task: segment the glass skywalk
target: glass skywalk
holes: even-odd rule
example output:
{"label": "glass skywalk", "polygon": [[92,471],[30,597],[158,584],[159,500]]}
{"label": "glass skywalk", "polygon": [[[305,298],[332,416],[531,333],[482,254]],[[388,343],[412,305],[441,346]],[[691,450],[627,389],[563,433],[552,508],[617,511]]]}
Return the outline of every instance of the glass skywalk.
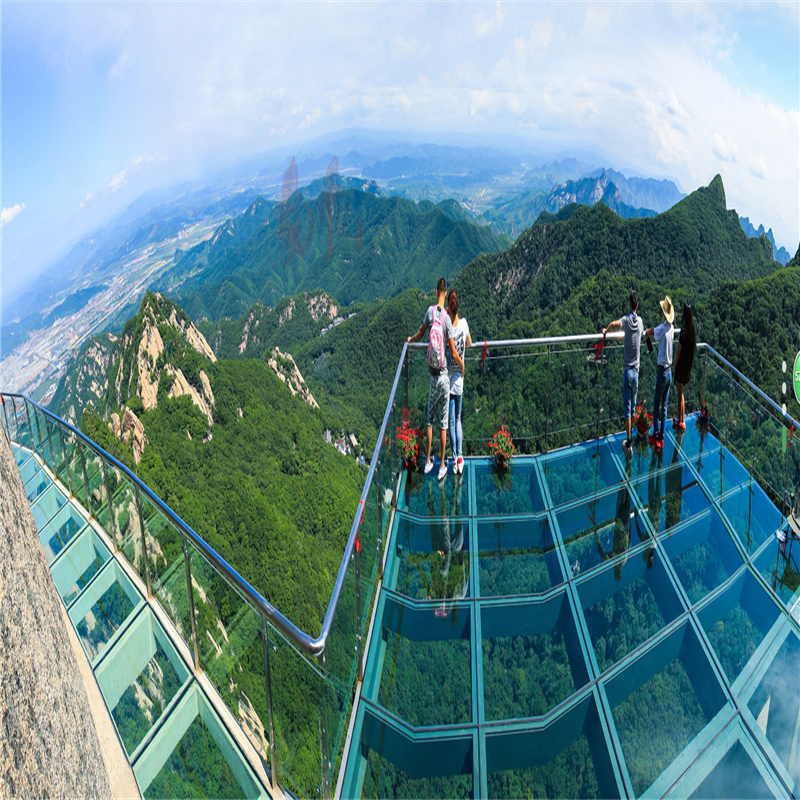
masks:
{"label": "glass skywalk", "polygon": [[342,797],[787,797],[796,792],[800,774],[800,637],[793,618],[798,583],[776,573],[775,531],[784,521],[780,512],[726,444],[693,414],[684,433],[670,431],[661,455],[642,442],[626,463],[620,433],[536,456],[517,456],[508,475],[498,475],[486,458],[467,458],[465,472],[440,482],[416,473],[403,473],[342,787]]}
{"label": "glass skywalk", "polygon": [[188,797],[255,798],[268,796],[193,674],[192,666],[180,653],[144,597],[124,569],[75,497],[70,500],[28,449],[12,444],[53,580],[88,658],[143,798]]}

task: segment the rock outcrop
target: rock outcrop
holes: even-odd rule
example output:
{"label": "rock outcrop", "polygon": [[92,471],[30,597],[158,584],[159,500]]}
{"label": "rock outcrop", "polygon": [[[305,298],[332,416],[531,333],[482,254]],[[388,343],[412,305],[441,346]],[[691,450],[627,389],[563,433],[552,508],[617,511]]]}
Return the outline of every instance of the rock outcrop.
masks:
{"label": "rock outcrop", "polygon": [[293,395],[299,395],[304,402],[315,409],[320,407],[308,388],[292,356],[287,353],[282,353],[277,346],[272,351],[268,364],[282,381],[289,389]]}
{"label": "rock outcrop", "polygon": [[131,409],[126,407],[122,421],[121,434],[121,438],[126,444],[130,443],[132,447],[134,457],[136,464],[140,463],[142,454],[146,443],[146,438],[143,425],[137,416]]}

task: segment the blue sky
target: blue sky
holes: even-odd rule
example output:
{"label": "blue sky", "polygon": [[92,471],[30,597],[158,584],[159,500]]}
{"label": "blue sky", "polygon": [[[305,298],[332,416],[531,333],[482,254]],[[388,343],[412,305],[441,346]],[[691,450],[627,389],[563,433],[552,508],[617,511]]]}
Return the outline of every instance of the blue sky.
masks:
{"label": "blue sky", "polygon": [[650,175],[674,177],[686,192],[723,174],[729,208],[773,228],[778,242],[794,253],[800,238],[800,26],[797,3],[463,3],[123,4],[6,2],[1,6],[2,276],[6,292],[23,282],[72,238],[88,231],[146,190],[204,176],[239,159],[353,126],[396,131],[425,130],[441,142],[452,132],[485,139],[513,137],[548,150],[578,148],[605,154],[612,166]]}

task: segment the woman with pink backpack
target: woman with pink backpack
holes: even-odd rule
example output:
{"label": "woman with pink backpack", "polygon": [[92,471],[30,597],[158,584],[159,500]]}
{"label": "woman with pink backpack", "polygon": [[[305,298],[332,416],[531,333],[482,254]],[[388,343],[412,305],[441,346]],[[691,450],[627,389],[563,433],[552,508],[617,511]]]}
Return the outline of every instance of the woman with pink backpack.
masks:
{"label": "woman with pink backpack", "polygon": [[464,367],[463,359],[456,350],[453,342],[454,328],[450,317],[445,307],[447,293],[445,280],[442,276],[437,283],[437,304],[429,307],[426,312],[423,322],[418,331],[407,339],[408,343],[418,342],[429,332],[427,359],[430,376],[430,381],[427,410],[427,428],[426,432],[427,456],[424,471],[427,475],[435,467],[431,455],[433,423],[437,422],[440,432],[440,467],[437,478],[441,481],[446,477],[448,470],[445,454],[450,394],[450,382],[448,368],[447,349],[463,375]]}

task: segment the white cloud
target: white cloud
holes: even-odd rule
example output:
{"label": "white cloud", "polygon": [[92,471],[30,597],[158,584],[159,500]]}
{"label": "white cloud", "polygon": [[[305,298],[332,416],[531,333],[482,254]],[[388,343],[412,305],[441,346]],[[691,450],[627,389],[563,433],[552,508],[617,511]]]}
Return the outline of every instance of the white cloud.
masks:
{"label": "white cloud", "polygon": [[112,65],[108,72],[108,80],[113,81],[122,75],[128,68],[133,60],[134,52],[133,46],[128,42],[122,48],[117,58]]}
{"label": "white cloud", "polygon": [[722,161],[736,164],[738,160],[738,149],[735,143],[727,141],[716,132],[713,137],[713,143],[712,152]]}
{"label": "white cloud", "polygon": [[127,182],[126,177],[128,170],[124,169],[113,176],[106,187],[106,191],[113,193],[117,191]]}
{"label": "white cloud", "polygon": [[22,203],[18,203],[13,206],[7,208],[3,207],[0,213],[0,230],[11,222],[26,208],[26,204],[23,201]]}
{"label": "white cloud", "polygon": [[87,194],[84,200],[80,204],[80,209],[83,209],[88,202],[94,197],[94,193],[87,193]]}
{"label": "white cloud", "polygon": [[165,159],[164,155],[158,152],[147,152],[136,157],[134,161],[134,166],[138,169],[144,166],[161,161]]}
{"label": "white cloud", "polygon": [[505,13],[500,0],[496,0],[494,13],[488,14],[481,12],[475,16],[474,21],[475,34],[480,38],[484,37],[501,29],[505,20]]}

